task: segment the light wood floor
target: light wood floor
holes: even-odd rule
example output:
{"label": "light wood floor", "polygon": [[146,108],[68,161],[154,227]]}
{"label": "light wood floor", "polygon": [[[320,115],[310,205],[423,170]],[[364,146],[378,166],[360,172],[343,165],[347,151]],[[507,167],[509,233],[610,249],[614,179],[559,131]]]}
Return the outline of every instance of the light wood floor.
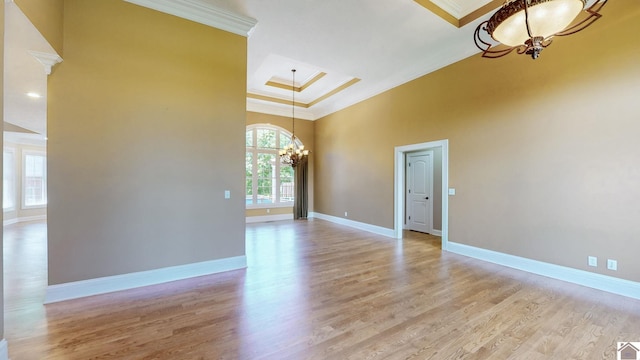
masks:
{"label": "light wood floor", "polygon": [[640,341],[640,301],[630,299],[442,252],[437,237],[409,232],[403,242],[317,220],[247,225],[246,237],[249,268],[205,277],[43,306],[42,302],[46,280],[46,225],[40,222],[5,227],[5,332],[11,359],[418,359],[616,359],[616,341]]}

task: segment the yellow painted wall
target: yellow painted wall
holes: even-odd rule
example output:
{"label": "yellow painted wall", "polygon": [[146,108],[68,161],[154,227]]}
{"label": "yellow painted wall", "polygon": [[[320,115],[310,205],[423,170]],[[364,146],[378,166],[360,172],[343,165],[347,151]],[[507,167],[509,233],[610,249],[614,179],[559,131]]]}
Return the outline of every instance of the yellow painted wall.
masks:
{"label": "yellow painted wall", "polygon": [[16,4],[55,50],[61,57],[63,53],[63,28],[64,6],[64,0],[13,0]]}
{"label": "yellow painted wall", "polygon": [[[308,200],[309,212],[312,212],[314,208],[314,182],[313,178],[314,170],[314,122],[300,119],[295,119],[295,134],[305,146],[305,148],[311,150],[308,166],[309,166],[309,196]],[[292,130],[292,118],[253,112],[247,112],[247,116],[246,125],[261,124],[269,124],[281,127],[291,132]],[[258,216],[288,214],[292,214],[292,207],[285,208],[271,208],[268,214],[265,209],[246,209],[246,217]]]}
{"label": "yellow painted wall", "polygon": [[[514,54],[494,61],[474,56],[319,120],[315,125],[315,212],[338,216],[349,210],[350,219],[389,228],[393,227],[394,147],[443,139],[450,140],[450,186],[458,190],[449,203],[449,237],[450,241],[640,282],[640,263],[636,260],[640,249],[640,186],[640,147],[637,142],[640,131],[640,37],[640,1],[618,0],[609,2],[602,12],[603,18],[581,33],[558,39],[535,60]],[[600,257],[600,268],[587,267],[587,255]],[[618,260],[618,272],[603,267],[607,258]]]}
{"label": "yellow painted wall", "polygon": [[[49,209],[48,216],[49,254],[49,285],[244,255],[244,148],[246,92],[246,38],[125,2],[108,0],[66,0],[64,16],[65,59],[49,77],[48,106]],[[231,199],[224,199],[224,190],[231,190]]]}

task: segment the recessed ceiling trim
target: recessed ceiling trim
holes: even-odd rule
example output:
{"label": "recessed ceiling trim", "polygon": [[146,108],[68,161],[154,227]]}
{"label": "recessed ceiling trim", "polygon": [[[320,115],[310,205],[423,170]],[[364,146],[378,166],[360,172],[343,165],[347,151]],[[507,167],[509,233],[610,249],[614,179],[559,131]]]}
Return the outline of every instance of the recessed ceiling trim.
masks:
{"label": "recessed ceiling trim", "polygon": [[[301,92],[307,88],[311,85],[327,75],[325,72],[320,72],[310,80],[301,86],[297,87],[294,87],[293,90],[297,92]],[[293,88],[290,84],[286,84],[278,82],[273,80],[270,80],[265,83],[265,85],[283,89],[290,90]]]}
{"label": "recessed ceiling trim", "polygon": [[[246,111],[252,112],[268,114],[285,117],[290,117],[293,115],[290,103],[288,106],[278,105],[255,99],[247,98],[246,103]],[[300,119],[305,120],[313,121],[318,119],[313,112],[308,109],[300,108],[296,108],[295,115],[296,120]]]}
{"label": "recessed ceiling trim", "polygon": [[337,88],[329,92],[317,99],[309,103],[309,107],[314,105],[326,99],[347,88],[360,81],[360,79],[358,78],[354,78],[349,81],[345,83]]}
{"label": "recessed ceiling trim", "polygon": [[474,21],[475,20],[496,9],[500,7],[504,4],[504,0],[494,0],[481,7],[465,16],[460,19],[460,26],[463,26]]}
{"label": "recessed ceiling trim", "polygon": [[426,8],[433,13],[446,21],[459,28],[460,28],[470,23],[502,5],[505,0],[493,0],[468,14],[459,18],[434,3],[430,0],[413,0],[416,2]]}
{"label": "recessed ceiling trim", "polygon": [[[275,103],[292,105],[290,104],[293,103],[289,100],[274,97],[263,95],[251,93],[247,93],[247,98],[251,98],[253,99],[266,101]],[[308,103],[296,102],[293,104],[297,107],[308,108],[311,106]]]}
{"label": "recessed ceiling trim", "polygon": [[[294,102],[295,107],[308,108],[326,99],[347,88],[360,81],[360,78],[353,78],[334,89],[328,92],[316,99],[308,103],[298,102]],[[264,95],[247,92],[247,98],[249,98],[282,104],[291,104],[290,100]]]}
{"label": "recessed ceiling trim", "polygon": [[124,1],[155,10],[206,25],[246,37],[250,36],[251,32],[257,23],[257,20],[231,12],[200,0],[124,0]]}
{"label": "recessed ceiling trim", "polygon": [[444,20],[459,28],[461,27],[459,19],[458,19],[429,0],[415,0],[416,2]]}

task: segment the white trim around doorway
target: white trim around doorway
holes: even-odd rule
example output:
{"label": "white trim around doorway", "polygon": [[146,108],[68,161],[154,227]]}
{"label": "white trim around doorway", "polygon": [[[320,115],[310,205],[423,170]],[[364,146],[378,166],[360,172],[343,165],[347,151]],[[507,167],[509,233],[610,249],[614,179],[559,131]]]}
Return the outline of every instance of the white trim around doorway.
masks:
{"label": "white trim around doorway", "polygon": [[412,152],[440,147],[442,150],[442,224],[441,234],[442,250],[447,250],[448,246],[448,159],[449,155],[448,148],[448,139],[415,144],[395,147],[394,156],[394,237],[398,239],[402,239],[404,219],[406,178],[405,169],[405,153]]}

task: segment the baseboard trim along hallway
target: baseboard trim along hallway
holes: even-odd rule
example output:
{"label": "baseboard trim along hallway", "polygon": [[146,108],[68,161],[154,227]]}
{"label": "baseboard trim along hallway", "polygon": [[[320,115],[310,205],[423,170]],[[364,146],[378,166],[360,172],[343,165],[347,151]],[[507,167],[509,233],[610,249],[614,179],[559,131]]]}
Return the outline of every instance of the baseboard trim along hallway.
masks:
{"label": "baseboard trim along hallway", "polygon": [[247,224],[252,223],[269,222],[276,221],[293,220],[293,214],[278,214],[276,215],[270,215],[258,216],[246,217],[246,222]]}
{"label": "baseboard trim along hallway", "polygon": [[37,221],[44,220],[48,219],[46,215],[39,215],[41,216],[20,217],[13,218],[8,220],[3,220],[3,226],[6,226],[22,222]]}
{"label": "baseboard trim along hallway", "polygon": [[238,256],[236,257],[226,258],[190,264],[132,273],[73,282],[47,286],[44,304],[63,301],[78,298],[102,294],[169,282],[245,268],[247,267],[246,256]]}
{"label": "baseboard trim along hallway", "polygon": [[519,270],[596,289],[632,298],[636,299],[640,299],[640,283],[586,271],[538,261],[530,259],[493,251],[453,242],[449,242],[447,251]]}
{"label": "baseboard trim along hallway", "polygon": [[393,229],[386,228],[379,226],[369,224],[333,216],[314,212],[309,213],[309,218],[315,218],[327,221],[365,231],[384,236],[388,237],[395,238],[395,234]]}
{"label": "baseboard trim along hallway", "polygon": [[[640,283],[618,278],[539,261],[462,244],[448,241],[446,251],[501,265],[535,274],[592,288],[640,300]],[[385,236],[394,237],[393,230],[369,224],[318,213],[310,213],[309,217],[320,219]]]}

